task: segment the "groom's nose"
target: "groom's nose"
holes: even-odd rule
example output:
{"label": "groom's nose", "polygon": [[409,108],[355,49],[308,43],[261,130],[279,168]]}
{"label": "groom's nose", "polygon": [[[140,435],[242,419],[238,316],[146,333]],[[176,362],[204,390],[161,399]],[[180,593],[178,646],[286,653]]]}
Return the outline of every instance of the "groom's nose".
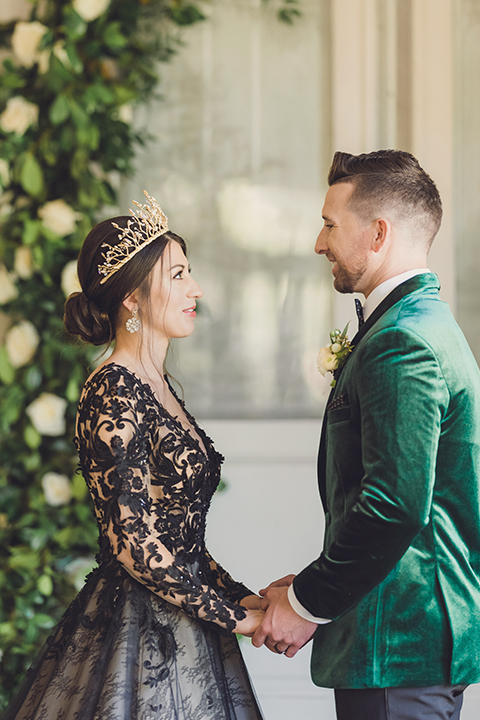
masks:
{"label": "groom's nose", "polygon": [[328,245],[326,241],[324,229],[322,229],[317,238],[314,248],[315,253],[319,254],[319,255],[328,253]]}

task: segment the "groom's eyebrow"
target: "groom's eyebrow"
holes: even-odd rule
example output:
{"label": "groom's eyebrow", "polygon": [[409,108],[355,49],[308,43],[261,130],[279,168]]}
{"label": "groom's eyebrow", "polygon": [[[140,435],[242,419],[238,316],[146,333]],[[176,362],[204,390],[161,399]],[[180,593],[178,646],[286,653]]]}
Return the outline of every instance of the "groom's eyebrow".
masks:
{"label": "groom's eyebrow", "polygon": [[325,221],[333,222],[333,220],[327,216],[322,214],[322,219],[327,220]]}

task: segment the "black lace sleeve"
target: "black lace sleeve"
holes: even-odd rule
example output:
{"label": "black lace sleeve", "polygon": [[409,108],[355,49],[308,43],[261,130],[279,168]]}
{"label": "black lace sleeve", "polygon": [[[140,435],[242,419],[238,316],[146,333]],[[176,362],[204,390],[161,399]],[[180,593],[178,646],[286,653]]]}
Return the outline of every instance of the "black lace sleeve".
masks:
{"label": "black lace sleeve", "polygon": [[[213,490],[209,486],[209,459],[192,446],[173,419],[162,415],[153,398],[141,383],[125,372],[107,366],[93,378],[80,404],[77,431],[82,468],[91,492],[100,530],[103,559],[113,559],[121,563],[128,573],[158,595],[196,618],[214,623],[233,632],[238,621],[246,617],[245,610],[236,603],[251,592],[232,580],[219,566],[212,567],[212,561],[204,546],[205,517]],[[218,578],[214,584],[209,576],[212,574]]]}
{"label": "black lace sleeve", "polygon": [[234,580],[230,575],[217,561],[213,559],[207,549],[205,549],[205,556],[208,561],[211,573],[210,578],[210,582],[215,585],[222,595],[233,602],[238,603],[244,598],[255,593],[243,584]]}

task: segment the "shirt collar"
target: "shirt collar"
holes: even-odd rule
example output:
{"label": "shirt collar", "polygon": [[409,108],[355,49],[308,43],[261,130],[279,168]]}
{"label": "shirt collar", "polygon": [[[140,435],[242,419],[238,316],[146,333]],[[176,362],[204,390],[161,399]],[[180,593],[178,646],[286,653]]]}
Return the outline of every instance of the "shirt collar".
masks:
{"label": "shirt collar", "polygon": [[419,268],[417,269],[412,269],[390,278],[375,287],[363,304],[363,312],[364,320],[366,320],[387,295],[388,295],[398,286],[409,279],[417,275],[430,272],[429,268]]}

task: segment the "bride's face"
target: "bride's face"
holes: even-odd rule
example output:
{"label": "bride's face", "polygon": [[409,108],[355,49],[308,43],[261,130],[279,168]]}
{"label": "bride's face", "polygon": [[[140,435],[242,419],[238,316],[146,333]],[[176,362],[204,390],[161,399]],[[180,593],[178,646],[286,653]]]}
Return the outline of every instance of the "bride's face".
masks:
{"label": "bride's face", "polygon": [[194,327],[196,300],[203,296],[203,292],[191,275],[188,261],[180,245],[176,241],[171,241],[154,267],[150,291],[148,319],[142,321],[148,326],[151,322],[151,329],[166,339],[186,337],[193,333]]}

